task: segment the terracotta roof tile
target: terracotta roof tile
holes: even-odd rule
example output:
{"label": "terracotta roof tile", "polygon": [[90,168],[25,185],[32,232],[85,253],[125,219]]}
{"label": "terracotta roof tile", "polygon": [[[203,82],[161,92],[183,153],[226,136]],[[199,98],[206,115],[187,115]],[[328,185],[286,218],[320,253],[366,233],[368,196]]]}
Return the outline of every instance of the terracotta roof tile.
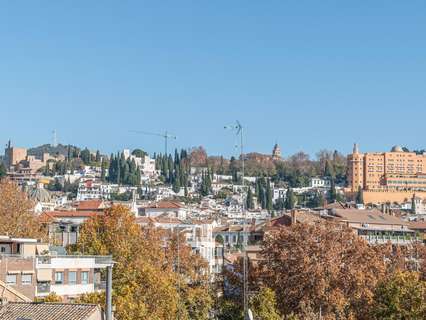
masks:
{"label": "terracotta roof tile", "polygon": [[49,212],[44,212],[40,217],[44,215],[51,218],[62,218],[81,217],[94,217],[103,213],[96,211],[51,211]]}
{"label": "terracotta roof tile", "polygon": [[36,320],[86,320],[96,312],[100,308],[96,305],[84,304],[45,303],[36,303],[32,302],[28,303],[22,302],[11,302],[0,308],[0,319],[5,320],[27,319]]}
{"label": "terracotta roof tile", "polygon": [[105,208],[104,202],[101,200],[88,200],[84,201],[79,201],[77,206],[77,210],[100,210]]}
{"label": "terracotta roof tile", "polygon": [[179,202],[173,201],[161,201],[149,205],[145,208],[154,209],[178,209],[184,207]]}

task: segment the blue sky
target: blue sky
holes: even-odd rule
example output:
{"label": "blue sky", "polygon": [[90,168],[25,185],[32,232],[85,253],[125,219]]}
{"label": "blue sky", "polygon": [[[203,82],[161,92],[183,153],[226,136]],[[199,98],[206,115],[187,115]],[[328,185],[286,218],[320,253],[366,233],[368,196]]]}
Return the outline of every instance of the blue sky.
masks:
{"label": "blue sky", "polygon": [[28,146],[51,142],[51,130],[57,129],[59,141],[109,152],[125,148],[141,147],[150,152],[163,150],[162,139],[132,134],[128,130],[163,131],[167,129],[179,136],[173,147],[187,147],[204,145],[209,153],[230,155],[234,153],[235,136],[223,129],[224,125],[239,119],[246,128],[247,150],[269,153],[276,141],[281,145],[284,156],[303,150],[313,155],[321,148],[336,149],[348,153],[356,140],[364,152],[386,150],[396,143],[412,148],[426,148],[424,136],[426,113],[426,1],[186,1],[173,1],[0,1],[0,105],[1,117],[0,142],[5,143],[10,137],[18,146]]}

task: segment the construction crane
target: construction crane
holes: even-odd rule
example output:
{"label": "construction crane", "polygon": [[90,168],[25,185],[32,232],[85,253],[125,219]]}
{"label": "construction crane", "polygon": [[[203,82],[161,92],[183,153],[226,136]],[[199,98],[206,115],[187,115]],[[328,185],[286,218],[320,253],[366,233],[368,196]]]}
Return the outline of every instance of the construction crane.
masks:
{"label": "construction crane", "polygon": [[168,153],[168,140],[171,139],[176,140],[177,138],[177,137],[169,133],[167,132],[169,131],[165,131],[165,133],[156,133],[141,131],[135,130],[131,130],[130,132],[144,135],[148,135],[161,137],[164,139],[165,145],[165,155],[169,154]]}

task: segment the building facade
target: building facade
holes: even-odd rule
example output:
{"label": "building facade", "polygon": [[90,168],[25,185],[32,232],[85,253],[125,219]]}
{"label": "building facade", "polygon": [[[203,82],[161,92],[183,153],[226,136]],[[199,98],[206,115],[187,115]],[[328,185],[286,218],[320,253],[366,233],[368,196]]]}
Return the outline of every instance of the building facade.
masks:
{"label": "building facade", "polygon": [[51,293],[55,293],[60,296],[66,301],[71,300],[83,294],[92,293],[104,289],[106,283],[101,280],[101,270],[112,265],[112,260],[111,256],[79,256],[61,255],[51,252],[48,245],[41,243],[34,239],[11,238],[7,236],[0,236],[0,280],[8,287],[22,294],[29,299],[40,298],[47,296]]}
{"label": "building facade", "polygon": [[348,172],[347,174],[348,186],[351,192],[357,192],[358,190],[375,191],[392,191],[411,190],[426,191],[426,154],[420,154],[405,151],[399,146],[393,147],[390,152],[375,153],[360,153],[357,144],[355,144],[352,154],[348,155]]}

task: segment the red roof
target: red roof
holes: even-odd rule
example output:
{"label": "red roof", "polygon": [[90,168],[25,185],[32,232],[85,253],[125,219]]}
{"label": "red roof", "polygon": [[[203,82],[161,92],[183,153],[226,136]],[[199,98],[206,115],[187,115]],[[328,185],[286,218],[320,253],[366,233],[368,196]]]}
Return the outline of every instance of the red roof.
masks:
{"label": "red roof", "polygon": [[97,216],[97,215],[101,214],[100,212],[92,211],[51,211],[49,212],[45,212],[40,215],[40,220],[46,222],[50,221],[51,219],[58,218],[71,218],[75,217],[82,218],[88,218]]}
{"label": "red roof", "polygon": [[79,201],[79,202],[77,206],[77,210],[101,210],[105,208],[104,202],[101,200],[87,200],[85,201]]}
{"label": "red roof", "polygon": [[178,224],[182,223],[182,221],[176,218],[172,217],[149,217],[143,216],[141,217],[137,217],[136,219],[136,223],[139,224],[159,223],[168,224]]}
{"label": "red roof", "polygon": [[173,201],[161,201],[149,205],[145,208],[154,209],[178,209],[183,207],[179,202]]}

